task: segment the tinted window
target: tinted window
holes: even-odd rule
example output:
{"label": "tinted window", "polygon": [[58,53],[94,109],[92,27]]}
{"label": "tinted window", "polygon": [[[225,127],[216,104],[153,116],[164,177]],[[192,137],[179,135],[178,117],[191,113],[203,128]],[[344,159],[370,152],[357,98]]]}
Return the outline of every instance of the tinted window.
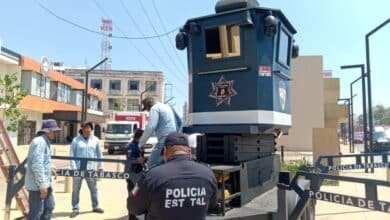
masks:
{"label": "tinted window", "polygon": [[91,87],[96,89],[101,90],[102,88],[102,80],[100,79],[92,79],[91,82]]}
{"label": "tinted window", "polygon": [[110,90],[121,90],[121,81],[119,80],[110,80]]}
{"label": "tinted window", "polygon": [[117,134],[130,134],[132,132],[132,128],[130,124],[108,124],[107,127],[106,133]]}
{"label": "tinted window", "polygon": [[128,90],[133,91],[138,91],[139,89],[139,81],[129,80],[128,83]]}
{"label": "tinted window", "polygon": [[290,42],[290,38],[288,34],[282,29],[281,28],[279,39],[279,43],[278,58],[278,62],[279,62],[287,66],[291,65],[290,64],[289,60],[290,56],[289,57]]}

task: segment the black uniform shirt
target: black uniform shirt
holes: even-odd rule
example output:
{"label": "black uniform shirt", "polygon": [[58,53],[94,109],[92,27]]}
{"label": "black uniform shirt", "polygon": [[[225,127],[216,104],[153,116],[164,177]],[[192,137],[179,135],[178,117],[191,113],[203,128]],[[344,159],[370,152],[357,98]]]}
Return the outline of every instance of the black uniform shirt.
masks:
{"label": "black uniform shirt", "polygon": [[213,173],[210,168],[206,166],[193,161],[189,155],[174,155],[166,163],[155,167],[149,170],[138,182],[127,202],[128,210],[132,213],[138,215],[146,212],[146,220],[162,219],[165,220],[198,220],[205,219],[208,207],[214,207],[217,201],[217,182]]}

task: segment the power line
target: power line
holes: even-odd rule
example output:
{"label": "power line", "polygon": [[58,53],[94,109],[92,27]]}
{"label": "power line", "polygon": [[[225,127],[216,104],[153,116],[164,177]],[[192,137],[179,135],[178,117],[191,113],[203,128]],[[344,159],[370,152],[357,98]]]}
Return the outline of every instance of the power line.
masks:
{"label": "power line", "polygon": [[[145,36],[145,35],[141,37],[129,37],[124,34],[119,27],[114,24],[115,28],[116,28],[121,32],[123,36],[117,36],[113,35],[111,36],[112,38],[128,40],[130,45],[154,68],[157,69],[156,64],[155,66],[146,55],[130,40],[145,40],[150,39],[157,38],[168,35],[179,29],[177,28],[176,28],[169,32],[161,34],[157,34],[153,36]],[[35,1],[39,6],[42,9],[54,17],[66,23],[85,31],[91,33],[101,36],[107,36],[101,32],[97,31],[94,30],[78,24],[67,19],[61,16],[60,16],[42,4],[39,0],[35,0]],[[95,5],[105,14],[107,15],[107,14],[103,8],[94,0]],[[184,98],[186,98],[181,92],[180,95]]]}
{"label": "power line", "polygon": [[[144,14],[146,15],[147,19],[155,34],[157,34],[157,31],[150,17],[145,8],[143,2],[142,4],[142,0],[138,0],[139,4],[140,4]],[[171,56],[166,47],[164,43],[162,42],[161,37],[158,37],[158,39],[160,42],[165,52],[168,56],[168,57],[179,72],[181,72],[181,71],[174,60]],[[179,75],[183,77],[182,79],[187,80],[183,75]]]}
{"label": "power line", "polygon": [[[133,17],[126,6],[122,0],[120,0],[120,2],[125,12],[130,19],[132,23],[140,33],[143,36],[145,36],[145,34]],[[151,44],[149,39],[146,39],[146,42],[149,47],[154,53],[157,57],[163,64],[163,65],[167,67],[167,69],[170,69],[170,66],[166,64],[166,63],[159,54],[157,50]]]}
{"label": "power line", "polygon": [[[145,34],[141,27],[139,25],[134,18],[127,7],[123,0],[120,0],[121,5],[127,15],[130,19],[132,23],[140,34],[144,36]],[[159,59],[167,69],[171,69],[171,66],[166,64],[166,62],[161,58],[159,54],[156,50],[152,45],[149,40],[148,38],[146,41],[149,47],[152,49],[154,53]],[[171,71],[174,76],[177,80],[181,81],[183,80],[175,71]],[[179,87],[174,86],[177,88]],[[186,80],[185,78],[184,80]],[[185,92],[184,94],[186,94]]]}
{"label": "power line", "polygon": [[[129,43],[144,57],[153,67],[157,69],[155,65],[141,52],[131,40],[132,39],[128,39]],[[93,0],[94,3],[97,8],[104,14],[108,17],[111,17],[101,6],[97,1],[98,0]],[[113,23],[114,27],[120,31],[120,32],[123,36],[127,36],[126,35],[121,29],[114,21]],[[182,93],[178,93],[184,98],[186,98]],[[179,89],[179,87],[175,87],[178,89]]]}
{"label": "power line", "polygon": [[[166,35],[167,38],[171,46],[175,52],[176,56],[177,56],[180,63],[183,68],[184,68],[185,72],[187,72],[187,70],[186,65],[181,61],[183,60],[181,60],[176,48],[172,43],[171,38],[170,40],[169,35]],[[152,4],[154,9],[155,10],[158,17],[158,19],[160,22],[164,32],[166,32],[166,27],[160,14],[158,9],[157,8],[154,0],[152,0]]]}
{"label": "power line", "polygon": [[[40,2],[37,0],[36,1],[36,3],[44,10],[56,18],[64,22],[87,32],[103,36],[105,36],[106,35],[100,32],[86,27],[69,20],[61,16],[60,16],[53,11],[46,7]],[[178,30],[179,29],[178,27],[173,29],[168,32],[160,34],[158,34],[150,36],[135,37],[121,36],[112,35],[112,38],[122,39],[135,40],[141,40],[158,38],[169,35],[170,34]]]}

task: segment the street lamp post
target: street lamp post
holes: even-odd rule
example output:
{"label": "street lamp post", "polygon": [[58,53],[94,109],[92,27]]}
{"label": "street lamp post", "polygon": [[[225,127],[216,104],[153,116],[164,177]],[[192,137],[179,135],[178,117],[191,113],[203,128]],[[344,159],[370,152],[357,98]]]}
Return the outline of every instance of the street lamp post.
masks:
{"label": "street lamp post", "polygon": [[351,126],[352,138],[351,136],[352,140],[352,147],[353,151],[350,153],[354,153],[354,148],[355,150],[354,143],[354,120],[353,115],[354,117],[353,104],[353,99],[356,95],[357,94],[353,94],[353,84],[360,80],[362,78],[361,76],[359,77],[352,82],[350,84],[350,88],[351,104]]}
{"label": "street lamp post", "polygon": [[[360,77],[362,80],[362,92],[363,110],[363,122],[364,140],[364,150],[366,154],[368,151],[368,147],[367,143],[368,139],[367,122],[367,116],[366,97],[366,86],[364,70],[364,64],[358,64],[356,65],[349,65],[341,66],[341,69],[345,69],[360,68],[361,72],[361,76]],[[368,161],[368,160],[366,156],[365,157],[365,162],[367,165]],[[366,174],[368,171],[368,170],[366,167],[365,170]]]}
{"label": "street lamp post", "polygon": [[95,69],[106,61],[108,58],[106,57],[94,66],[89,69],[85,72],[85,88],[83,93],[82,104],[82,109],[81,122],[85,122],[87,118],[87,104],[88,86],[88,80],[89,72],[90,72]]}
{"label": "street lamp post", "polygon": [[[348,134],[349,144],[350,152],[352,148],[351,135],[352,130],[351,127],[351,99],[349,98],[341,98],[337,100],[340,101],[344,101],[344,105],[346,102],[348,105]],[[344,144],[346,144],[345,142],[344,140]],[[344,136],[343,139],[345,140]]]}
{"label": "street lamp post", "polygon": [[[388,18],[388,19],[375,28],[365,35],[366,63],[367,67],[366,71],[367,77],[368,100],[368,107],[369,105],[368,112],[369,121],[370,139],[370,150],[372,153],[373,143],[373,132],[374,128],[373,124],[372,103],[371,82],[371,75],[370,58],[369,37],[375,33],[389,23],[390,23],[390,18]],[[371,157],[371,162],[373,162],[373,157]],[[373,168],[371,170],[373,173]]]}

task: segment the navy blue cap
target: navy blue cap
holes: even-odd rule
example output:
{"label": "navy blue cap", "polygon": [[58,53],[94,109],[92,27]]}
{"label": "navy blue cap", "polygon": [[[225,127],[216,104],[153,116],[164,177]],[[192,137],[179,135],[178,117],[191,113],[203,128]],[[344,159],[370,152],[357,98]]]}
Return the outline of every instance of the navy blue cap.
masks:
{"label": "navy blue cap", "polygon": [[188,136],[185,134],[177,132],[172,132],[166,137],[164,145],[166,146],[181,145],[188,146],[189,148]]}
{"label": "navy blue cap", "polygon": [[[172,146],[180,145],[189,147],[188,136],[185,134],[177,132],[171,132],[166,138],[164,144],[166,148],[168,148]],[[161,156],[163,154],[164,150],[162,150],[161,152]]]}

